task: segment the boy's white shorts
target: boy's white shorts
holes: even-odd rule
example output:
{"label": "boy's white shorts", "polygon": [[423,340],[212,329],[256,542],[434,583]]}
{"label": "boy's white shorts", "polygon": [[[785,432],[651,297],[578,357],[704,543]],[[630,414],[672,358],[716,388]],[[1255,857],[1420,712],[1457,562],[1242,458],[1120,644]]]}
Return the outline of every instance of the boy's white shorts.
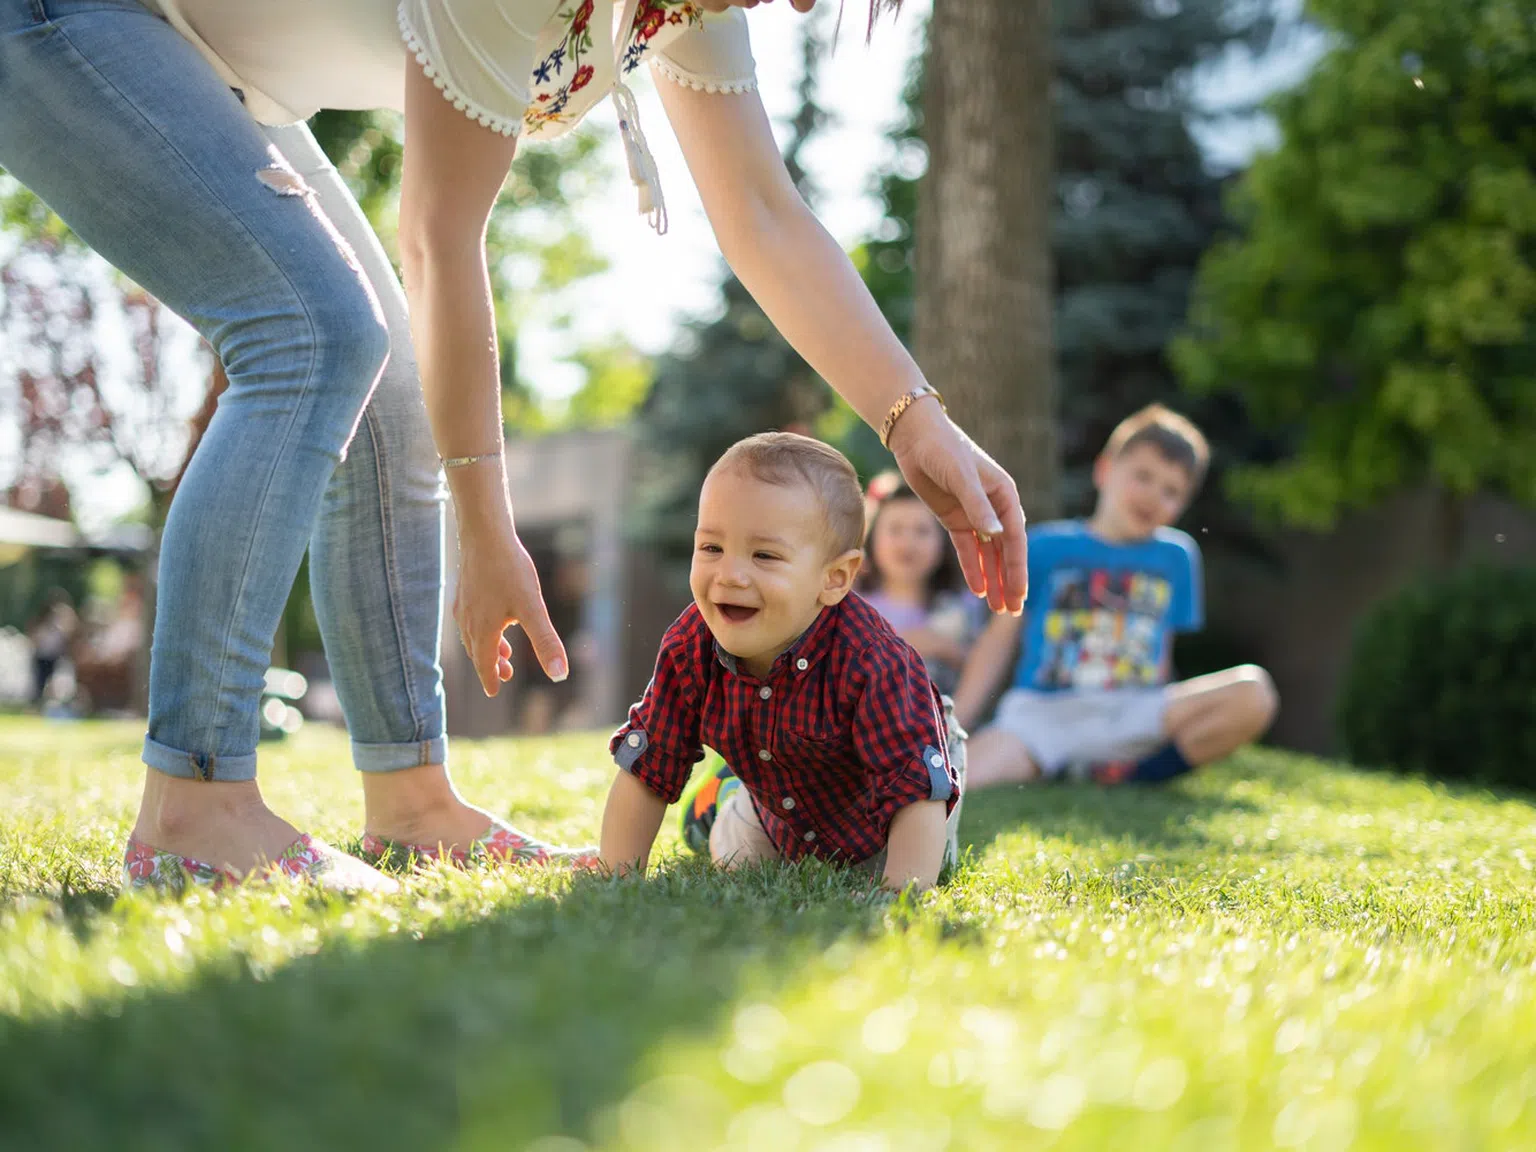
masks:
{"label": "boy's white shorts", "polygon": [[1168,704],[1168,689],[1164,686],[1110,690],[1041,692],[1012,688],[1000,699],[992,724],[1019,738],[1046,779],[1092,766],[1141,759],[1168,741],[1163,724]]}

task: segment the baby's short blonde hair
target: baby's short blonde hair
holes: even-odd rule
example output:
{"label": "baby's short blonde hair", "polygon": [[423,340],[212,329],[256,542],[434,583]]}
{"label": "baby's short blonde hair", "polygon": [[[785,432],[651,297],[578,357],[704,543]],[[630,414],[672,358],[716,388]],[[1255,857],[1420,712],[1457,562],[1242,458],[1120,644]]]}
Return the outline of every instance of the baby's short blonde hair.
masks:
{"label": "baby's short blonde hair", "polygon": [[861,547],[864,533],[865,513],[863,494],[854,467],[840,451],[816,439],[790,432],[771,432],[752,435],[732,445],[716,462],[710,471],[737,470],[776,487],[801,483],[814,492],[822,507],[831,557]]}

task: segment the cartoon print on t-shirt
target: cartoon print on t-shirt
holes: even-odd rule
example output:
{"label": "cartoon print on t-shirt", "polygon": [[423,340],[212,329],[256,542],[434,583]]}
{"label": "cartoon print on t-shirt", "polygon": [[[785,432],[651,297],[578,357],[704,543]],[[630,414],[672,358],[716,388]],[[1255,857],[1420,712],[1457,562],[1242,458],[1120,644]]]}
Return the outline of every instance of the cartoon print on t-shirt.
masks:
{"label": "cartoon print on t-shirt", "polygon": [[1044,645],[1035,686],[1040,689],[1104,689],[1158,684],[1161,675],[1160,626],[1172,598],[1172,584],[1165,578],[1140,571],[1068,568],[1052,573],[1049,601],[1043,628]]}

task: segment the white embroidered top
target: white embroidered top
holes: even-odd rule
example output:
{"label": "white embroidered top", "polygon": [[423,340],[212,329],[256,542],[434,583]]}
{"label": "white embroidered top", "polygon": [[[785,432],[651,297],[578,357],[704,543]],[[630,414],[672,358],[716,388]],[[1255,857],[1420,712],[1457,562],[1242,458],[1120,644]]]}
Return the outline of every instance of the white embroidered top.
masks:
{"label": "white embroidered top", "polygon": [[[666,229],[665,205],[626,77],[644,62],[671,81],[711,92],[743,92],[757,87],[744,11],[708,15],[692,0],[348,0],[146,0],[205,56],[226,82],[242,91],[247,108],[260,123],[281,124],[304,120],[321,109],[402,109],[408,51],[453,104],[478,122],[502,134],[548,139],[565,133],[606,96],[614,100],[641,209],[660,232]],[[611,36],[594,36],[594,29],[612,29]]]}

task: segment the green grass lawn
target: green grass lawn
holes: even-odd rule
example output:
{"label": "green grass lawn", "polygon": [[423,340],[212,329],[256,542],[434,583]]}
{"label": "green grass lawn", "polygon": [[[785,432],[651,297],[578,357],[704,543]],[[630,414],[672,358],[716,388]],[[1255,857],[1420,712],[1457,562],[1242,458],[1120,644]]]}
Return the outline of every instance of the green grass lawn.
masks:
{"label": "green grass lawn", "polygon": [[[1052,788],[973,796],[962,832],[971,860],[948,890],[907,905],[868,904],[856,878],[823,869],[771,870],[727,879],[680,855],[669,819],[660,873],[645,884],[511,872],[418,874],[399,896],[348,901],[275,888],[179,902],[119,897],[118,865],[139,782],[136,728],[0,719],[0,1145],[6,1148],[531,1149],[537,1152],[912,1152],[1002,1149],[1530,1149],[1536,1146],[1536,810],[1529,802],[1391,778],[1263,751],[1161,792]],[[456,774],[469,795],[542,835],[592,841],[610,774],[602,736],[455,745]],[[263,786],[277,810],[340,845],[354,845],[362,810],[340,733],[312,728],[263,756]]]}

